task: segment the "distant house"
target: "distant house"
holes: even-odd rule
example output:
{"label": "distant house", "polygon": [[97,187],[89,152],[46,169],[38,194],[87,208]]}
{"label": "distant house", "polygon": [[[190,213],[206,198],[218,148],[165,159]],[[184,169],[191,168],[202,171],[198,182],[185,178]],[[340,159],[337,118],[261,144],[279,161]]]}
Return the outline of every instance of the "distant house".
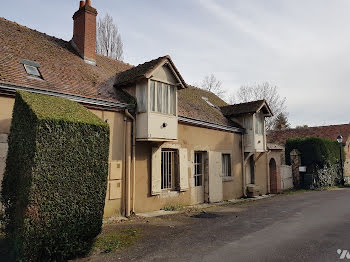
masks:
{"label": "distant house", "polygon": [[80,6],[73,16],[74,24],[73,38],[69,42],[35,31],[0,17],[0,179],[4,170],[7,146],[7,139],[10,129],[15,92],[19,90],[61,97],[79,102],[109,124],[110,128],[110,149],[108,183],[104,215],[108,217],[157,210],[167,205],[187,205],[208,202],[214,202],[242,197],[248,194],[265,194],[270,192],[269,170],[266,141],[265,118],[273,114],[264,100],[238,105],[228,105],[213,93],[188,85],[169,56],[162,56],[137,66],[133,66],[95,53],[96,41],[96,21],[97,11],[90,5],[91,1],[80,1]]}
{"label": "distant house", "polygon": [[316,127],[307,127],[290,129],[278,130],[268,132],[267,139],[269,143],[285,144],[287,139],[294,138],[317,137],[322,138],[326,138],[332,140],[336,140],[339,135],[342,135],[343,139],[343,143],[345,144],[344,150],[345,148],[346,157],[344,165],[344,174],[345,178],[349,181],[350,173],[350,124],[343,124],[341,125],[318,126]]}

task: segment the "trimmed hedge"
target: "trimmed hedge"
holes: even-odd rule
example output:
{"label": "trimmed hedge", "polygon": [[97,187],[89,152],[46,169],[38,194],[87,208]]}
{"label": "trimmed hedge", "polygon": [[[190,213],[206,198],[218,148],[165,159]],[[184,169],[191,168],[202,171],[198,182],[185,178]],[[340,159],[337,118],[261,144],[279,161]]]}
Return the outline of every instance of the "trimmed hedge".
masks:
{"label": "trimmed hedge", "polygon": [[2,199],[5,209],[5,227],[7,236],[11,242],[16,260],[31,261],[65,260],[88,253],[95,238],[101,230],[104,209],[108,170],[109,138],[109,130],[108,125],[84,107],[75,102],[60,98],[23,92],[18,92],[16,96],[9,140],[9,147],[5,173],[2,185]]}
{"label": "trimmed hedge", "polygon": [[[293,149],[297,149],[301,154],[301,159],[302,165],[309,166],[316,166],[323,167],[327,165],[333,165],[339,163],[340,155],[340,146],[337,142],[332,140],[313,137],[303,138],[288,139],[286,142],[285,157],[286,155],[286,163],[290,166],[290,153]],[[343,148],[342,151],[343,161],[345,158],[345,152]]]}

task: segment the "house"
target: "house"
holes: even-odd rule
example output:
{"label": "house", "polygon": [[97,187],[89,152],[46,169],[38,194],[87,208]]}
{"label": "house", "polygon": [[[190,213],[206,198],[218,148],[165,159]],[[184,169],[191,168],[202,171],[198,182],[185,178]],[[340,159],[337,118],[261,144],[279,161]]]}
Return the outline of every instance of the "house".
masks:
{"label": "house", "polygon": [[110,128],[110,149],[108,183],[104,216],[108,217],[157,210],[167,205],[186,205],[227,200],[244,196],[269,193],[269,182],[265,125],[264,118],[272,115],[270,108],[264,100],[230,106],[210,92],[188,85],[169,56],[163,56],[136,66],[131,65],[96,54],[96,24],[97,10],[91,6],[91,1],[80,1],[79,9],[73,14],[74,26],[73,39],[69,42],[38,32],[2,18],[0,20],[0,142],[2,150],[0,161],[0,175],[4,171],[7,142],[6,138],[10,130],[11,118],[15,92],[19,90],[61,97],[79,102],[109,124]]}
{"label": "house", "polygon": [[345,155],[344,170],[344,176],[347,183],[349,181],[350,173],[350,124],[343,124],[341,125],[333,125],[325,126],[307,127],[288,129],[276,130],[268,132],[267,139],[269,143],[286,144],[287,139],[296,138],[315,137],[324,138],[332,140],[336,140],[340,134],[343,138],[343,143],[346,156]]}

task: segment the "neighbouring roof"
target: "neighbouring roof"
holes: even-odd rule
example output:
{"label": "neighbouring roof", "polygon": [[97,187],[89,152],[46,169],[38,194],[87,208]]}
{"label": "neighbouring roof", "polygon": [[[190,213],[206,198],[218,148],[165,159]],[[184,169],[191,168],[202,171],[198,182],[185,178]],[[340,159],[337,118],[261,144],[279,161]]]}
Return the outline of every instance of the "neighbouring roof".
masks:
{"label": "neighbouring roof", "polygon": [[[0,17],[0,83],[6,84],[10,84],[47,90],[68,94],[78,95],[85,97],[125,103],[129,101],[130,97],[124,92],[113,87],[115,80],[116,74],[131,68],[131,65],[100,55],[96,55],[96,60],[97,66],[93,66],[85,63],[84,61],[73,48],[69,42],[39,32]],[[44,80],[29,77],[20,61],[24,59],[40,63],[40,72]]]}
{"label": "neighbouring roof", "polygon": [[225,116],[229,117],[236,116],[244,114],[252,114],[257,112],[261,109],[263,109],[263,113],[265,114],[272,115],[272,112],[265,100],[255,100],[257,101],[253,101],[244,103],[229,105],[223,106],[222,105],[221,110]]}
{"label": "neighbouring roof", "polygon": [[287,139],[296,138],[314,137],[325,138],[335,140],[339,135],[343,135],[343,142],[346,142],[350,137],[350,124],[344,124],[340,125],[333,125],[325,126],[311,127],[299,128],[279,130],[269,131],[267,134],[267,142],[272,143],[285,144]]}
{"label": "neighbouring roof", "polygon": [[[199,120],[217,124],[221,125],[230,126],[241,128],[241,126],[225,117],[219,108],[228,104],[211,92],[198,88],[193,86],[187,85],[188,87],[184,89],[178,90],[178,115]],[[214,105],[213,107],[207,103],[203,97],[207,98],[210,103]]]}
{"label": "neighbouring roof", "polygon": [[118,86],[122,86],[127,84],[132,83],[141,78],[146,78],[150,77],[150,73],[160,65],[164,63],[164,62],[168,62],[170,65],[174,70],[176,74],[180,79],[182,83],[183,86],[186,87],[186,84],[176,67],[169,56],[162,56],[152,60],[138,65],[120,73],[116,76],[115,85]]}

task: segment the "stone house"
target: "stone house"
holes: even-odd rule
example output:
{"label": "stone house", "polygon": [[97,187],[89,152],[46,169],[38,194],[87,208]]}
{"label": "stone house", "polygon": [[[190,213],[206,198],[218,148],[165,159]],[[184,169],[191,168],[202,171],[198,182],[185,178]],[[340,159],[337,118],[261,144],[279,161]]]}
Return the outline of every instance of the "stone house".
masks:
{"label": "stone house", "polygon": [[276,130],[268,132],[267,139],[269,143],[276,143],[282,145],[286,143],[287,139],[296,138],[316,137],[329,139],[335,141],[340,134],[343,138],[343,144],[346,156],[345,155],[344,170],[344,176],[346,181],[349,181],[350,173],[350,124],[342,124],[340,125],[319,126],[313,127],[308,127],[288,129]]}
{"label": "stone house", "polygon": [[73,39],[69,42],[35,31],[0,17],[0,167],[0,176],[4,171],[7,142],[6,138],[9,133],[15,92],[21,90],[66,98],[81,103],[110,125],[110,147],[108,185],[105,206],[105,217],[109,217],[156,210],[168,205],[186,205],[227,200],[249,195],[270,193],[269,169],[264,118],[273,115],[265,100],[235,105],[228,105],[213,93],[188,85],[169,56],[163,56],[137,66],[133,66],[95,53],[96,45],[96,24],[97,10],[93,8],[89,0],[80,2],[79,10],[73,15],[74,25]]}

